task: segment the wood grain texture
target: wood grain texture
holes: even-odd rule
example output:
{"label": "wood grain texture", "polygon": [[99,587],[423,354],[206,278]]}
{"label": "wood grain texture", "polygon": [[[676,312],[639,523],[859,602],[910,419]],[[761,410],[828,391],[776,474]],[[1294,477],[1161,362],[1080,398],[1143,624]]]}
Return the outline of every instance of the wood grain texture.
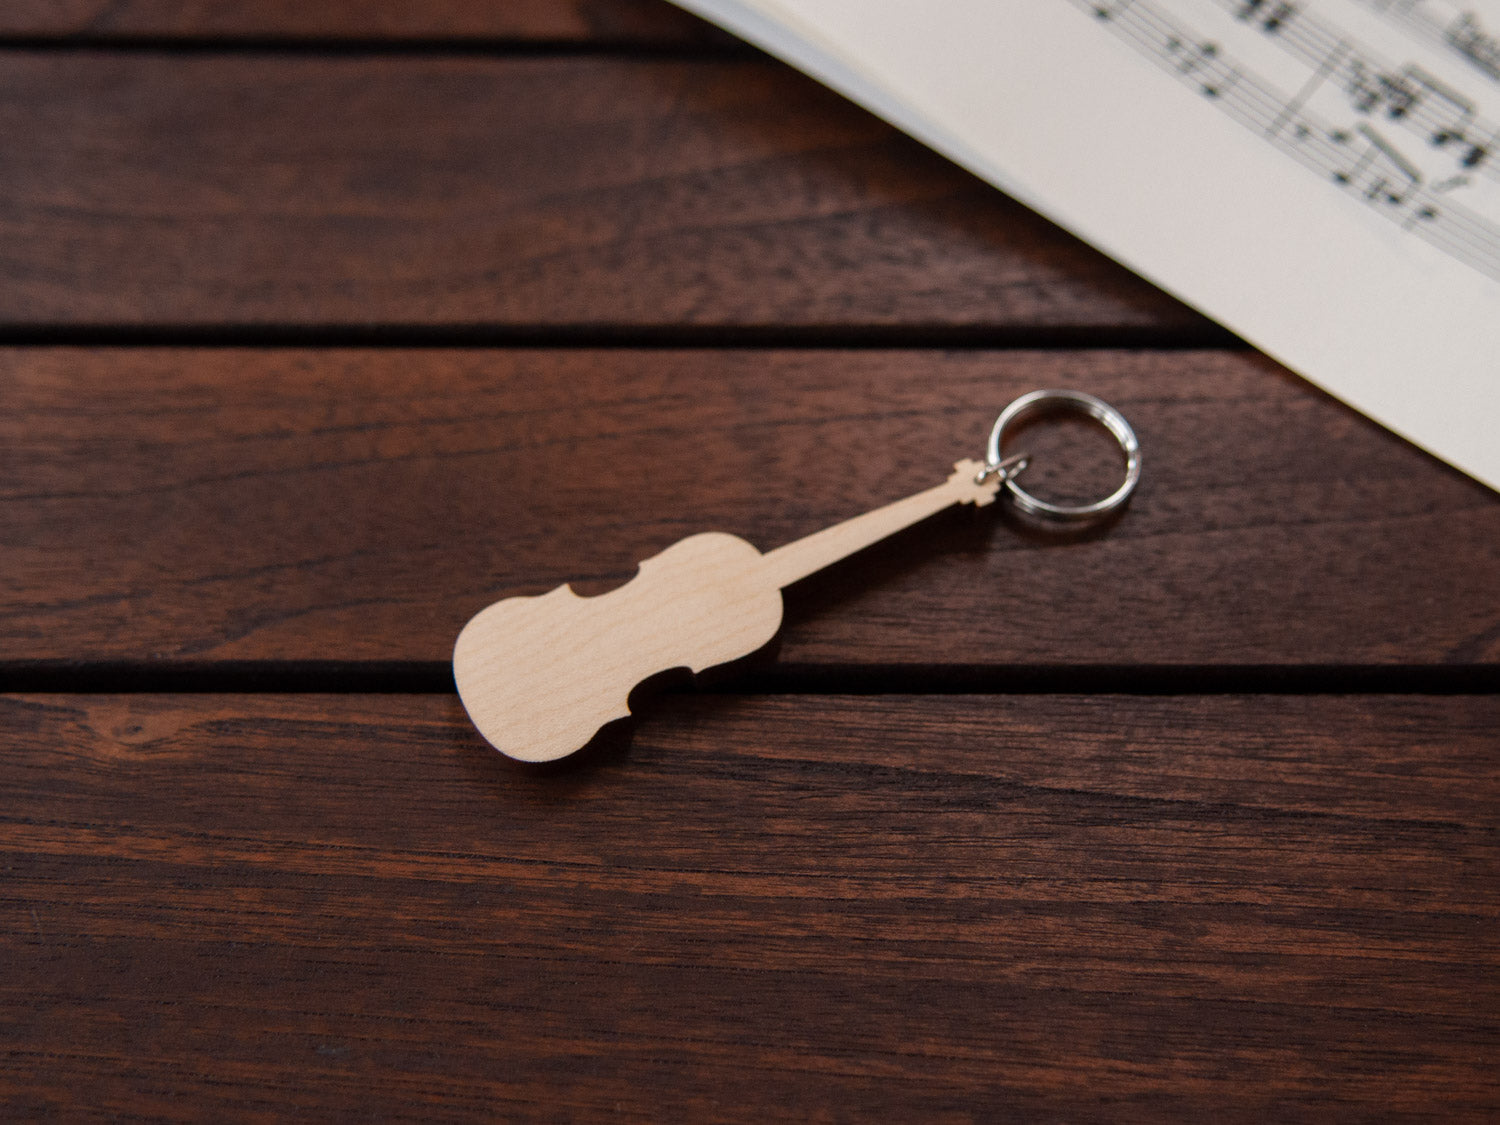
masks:
{"label": "wood grain texture", "polygon": [[[927,485],[958,456],[976,455],[999,407],[1036,386],[1078,386],[1122,407],[1145,444],[1145,481],[1122,520],[1084,539],[1052,541],[991,512],[948,513],[788,590],[779,682],[1004,687],[1036,665],[1176,669],[1146,682],[1196,682],[1177,666],[1246,666],[1369,665],[1451,687],[1500,666],[1500,500],[1248,352],[584,350],[579,343],[771,341],[1085,345],[1223,340],[1184,307],[858,110],[776,64],[692,51],[704,27],[648,0],[370,1],[15,0],[0,6],[0,36],[77,37],[93,46],[0,51],[0,328],[12,341],[393,339],[557,345],[536,350],[0,349],[0,675],[193,676],[252,692],[267,669],[394,660],[396,686],[445,660],[460,625],[486,603],[571,582],[593,595],[630,580],[637,561],[694,532],[719,528],[770,549]],[[453,695],[0,695],[0,1120],[1239,1120],[1500,1117],[1500,696],[723,695],[665,692],[561,769],[520,770],[484,746]],[[1065,425],[1026,432],[1038,492],[1097,491],[1116,471],[1109,442]],[[404,51],[401,40],[576,43],[577,53]],[[278,56],[269,40],[325,40]]]}
{"label": "wood grain texture", "polygon": [[[780,660],[805,665],[1491,664],[1500,659],[1500,499],[1249,353],[979,353],[897,352],[53,349],[0,351],[0,649],[8,660],[446,660],[465,620],[500,597],[543,593],[567,581],[592,595],[629,581],[639,560],[696,531],[729,531],[766,551],[925,486],[960,456],[980,454],[991,421],[1006,401],[1040,386],[1079,387],[1118,405],[1138,430],[1144,449],[1143,483],[1122,518],[1096,535],[1062,543],[1030,532],[994,509],[953,511],[789,589]],[[1063,481],[1107,492],[1117,472],[1112,442],[1040,429],[1031,433],[1035,492],[1056,496]]]}
{"label": "wood grain texture", "polygon": [[1064,233],[826,90],[774,63],[581,58],[271,57],[0,52],[0,127],[8,146],[0,168],[0,327],[436,326],[501,329],[962,327],[966,332],[1082,328],[1204,332],[1201,318]]}
{"label": "wood grain texture", "polygon": [[0,895],[0,1104],[8,1118],[125,1114],[184,1120],[305,1117],[575,1119],[960,1119],[1024,1116],[1258,1120],[1412,1114],[1478,1120],[1500,1113],[1500,702],[1493,698],[665,697],[624,749],[568,773],[519,772],[477,740],[452,697],[48,697],[1,701],[5,889]]}
{"label": "wood grain texture", "polygon": [[726,41],[706,25],[662,0],[422,0],[421,4],[403,0],[236,0],[232,4],[207,0],[8,0],[0,9],[0,35],[81,36],[96,40],[120,37],[254,39],[465,39],[628,44],[643,46],[694,44]]}

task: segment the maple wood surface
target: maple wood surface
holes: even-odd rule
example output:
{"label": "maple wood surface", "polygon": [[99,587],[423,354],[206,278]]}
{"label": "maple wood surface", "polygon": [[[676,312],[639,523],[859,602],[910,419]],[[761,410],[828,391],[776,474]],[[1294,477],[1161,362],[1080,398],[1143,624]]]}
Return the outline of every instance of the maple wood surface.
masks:
{"label": "maple wood surface", "polygon": [[10,1119],[81,1112],[174,1119],[416,1116],[938,1119],[1025,1113],[1263,1120],[1310,1112],[1478,1117],[1500,1110],[1500,747],[1500,701],[1493,697],[726,697],[666,698],[623,745],[568,773],[522,771],[483,746],[452,697],[35,696],[0,699],[6,878],[0,1103]]}
{"label": "maple wood surface", "polygon": [[771,62],[395,56],[318,57],[0,52],[1,199],[0,327],[398,325],[494,330],[885,327],[1009,331],[1072,328],[1208,331],[1200,318],[1059,230],[821,87]]}
{"label": "maple wood surface", "polygon": [[662,0],[326,0],[236,0],[232,4],[210,0],[8,0],[0,9],[0,34],[108,39],[118,37],[287,39],[320,38],[363,40],[460,39],[633,44],[642,46],[723,45],[734,41]]}
{"label": "maple wood surface", "polygon": [[[0,1120],[455,1120],[1494,1119],[1500,1116],[1500,499],[1311,388],[1096,252],[810,82],[646,0],[199,3],[195,0],[13,0],[0,11],[0,666],[0,1016]],[[452,639],[478,608],[568,582],[593,595],[630,581],[638,561],[695,532],[720,529],[768,550],[941,481],[1015,395],[1044,386],[1081,388],[1120,406],[1143,439],[1144,479],[1121,519],[1071,541],[1042,536],[996,510],[948,512],[788,589],[781,645],[701,690],[660,680],[577,759],[525,770],[486,748],[447,686]],[[1052,497],[1109,490],[1119,469],[1111,442],[1085,425],[1031,427],[1027,484]]]}
{"label": "maple wood surface", "polygon": [[[14,660],[447,660],[459,628],[488,603],[569,583],[595,594],[630,581],[639,561],[698,531],[730,532],[766,551],[944,480],[955,458],[982,454],[990,423],[1006,401],[1040,386],[1083,387],[1122,408],[1144,443],[1143,484],[1120,519],[1103,533],[1061,543],[1029,531],[1000,509],[953,511],[788,589],[782,665],[1247,664],[1500,664],[1500,499],[1251,353],[616,350],[276,350],[28,348],[0,351],[0,538],[10,545],[0,587],[0,647]],[[1022,437],[1035,453],[1032,489],[1110,491],[1120,472],[1114,444],[1089,430],[1037,429]]]}

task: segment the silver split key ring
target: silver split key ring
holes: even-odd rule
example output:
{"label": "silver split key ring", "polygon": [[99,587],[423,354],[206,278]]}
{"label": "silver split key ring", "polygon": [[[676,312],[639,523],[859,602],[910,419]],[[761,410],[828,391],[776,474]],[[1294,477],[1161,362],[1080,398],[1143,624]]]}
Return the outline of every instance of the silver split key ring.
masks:
{"label": "silver split key ring", "polygon": [[[1093,395],[1073,390],[1037,390],[1019,397],[1006,407],[996,420],[990,434],[985,465],[978,477],[980,481],[998,474],[1016,509],[1026,515],[1045,522],[1077,524],[1095,520],[1118,509],[1129,499],[1140,479],[1141,461],[1139,442],[1131,426],[1117,409]],[[1115,438],[1125,458],[1125,477],[1119,486],[1105,498],[1088,504],[1066,505],[1043,500],[1023,489],[1016,479],[1029,463],[1028,455],[1005,456],[1004,449],[1006,432],[1027,419],[1052,413],[1079,413],[1096,420]]]}

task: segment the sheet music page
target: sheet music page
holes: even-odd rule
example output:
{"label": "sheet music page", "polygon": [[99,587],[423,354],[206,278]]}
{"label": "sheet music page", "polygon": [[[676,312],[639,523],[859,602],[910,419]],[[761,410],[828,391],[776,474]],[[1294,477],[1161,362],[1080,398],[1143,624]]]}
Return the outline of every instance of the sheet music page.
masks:
{"label": "sheet music page", "polygon": [[677,0],[845,93],[1227,326],[1305,377],[1492,487],[1500,489],[1500,0],[854,0]]}

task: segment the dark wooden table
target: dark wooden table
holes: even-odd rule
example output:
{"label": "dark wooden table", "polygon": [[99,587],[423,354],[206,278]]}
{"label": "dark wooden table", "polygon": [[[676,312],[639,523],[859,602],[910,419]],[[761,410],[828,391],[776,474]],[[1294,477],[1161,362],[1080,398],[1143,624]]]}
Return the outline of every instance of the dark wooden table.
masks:
{"label": "dark wooden table", "polygon": [[[1082,244],[819,87],[653,0],[372,2],[11,0],[0,12],[0,957],[0,1118],[25,1119],[515,1119],[1496,1118],[1500,1106],[1500,498],[1361,418]],[[934,482],[1018,392],[1075,385],[1120,405],[1142,434],[1147,475],[1127,515],[1099,533],[1061,542],[991,515],[954,511],[791,590],[780,649],[707,683],[669,685],[570,768],[526,771],[493,754],[465,722],[446,664],[457,629],[486,602],[574,580],[587,593],[627,581],[637,561],[694,530],[723,529],[770,547]],[[1037,432],[1039,473],[1070,463],[1087,489],[1113,468],[1086,431]]]}

